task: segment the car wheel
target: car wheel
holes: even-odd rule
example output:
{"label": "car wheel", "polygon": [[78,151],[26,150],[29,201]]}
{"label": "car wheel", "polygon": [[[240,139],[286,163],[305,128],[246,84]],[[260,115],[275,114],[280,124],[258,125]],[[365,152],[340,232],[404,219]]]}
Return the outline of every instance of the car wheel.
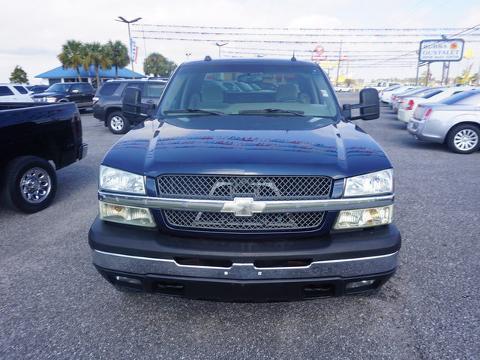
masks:
{"label": "car wheel", "polygon": [[25,156],[14,159],[6,166],[5,177],[4,196],[8,205],[13,208],[26,213],[34,213],[43,210],[51,204],[55,196],[57,187],[57,182],[55,170],[49,162],[41,158],[33,156]]}
{"label": "car wheel", "polygon": [[113,112],[109,115],[107,120],[107,124],[111,132],[115,134],[123,134],[127,133],[130,127],[130,123],[129,123],[128,119],[126,119],[120,111],[116,111],[114,112]]}
{"label": "car wheel", "polygon": [[480,129],[478,126],[467,124],[461,124],[454,127],[449,133],[447,139],[447,143],[450,149],[455,152],[459,153],[466,154],[472,153],[476,151],[480,148]]}

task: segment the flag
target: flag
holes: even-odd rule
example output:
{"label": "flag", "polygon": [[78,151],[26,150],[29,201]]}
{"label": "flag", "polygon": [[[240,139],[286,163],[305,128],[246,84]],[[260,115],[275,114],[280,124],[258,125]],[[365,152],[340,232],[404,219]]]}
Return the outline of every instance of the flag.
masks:
{"label": "flag", "polygon": [[131,61],[135,63],[137,63],[137,60],[139,48],[136,44],[136,43],[132,38],[130,45],[130,53]]}

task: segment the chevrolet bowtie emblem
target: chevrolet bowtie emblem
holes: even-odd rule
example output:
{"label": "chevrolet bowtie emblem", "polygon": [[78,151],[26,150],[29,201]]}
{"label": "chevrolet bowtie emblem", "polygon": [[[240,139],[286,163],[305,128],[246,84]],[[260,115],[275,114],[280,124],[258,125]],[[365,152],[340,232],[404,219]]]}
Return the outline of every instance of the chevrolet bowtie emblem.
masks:
{"label": "chevrolet bowtie emblem", "polygon": [[221,212],[225,212],[232,213],[238,217],[248,217],[253,216],[254,213],[261,213],[266,205],[262,202],[258,202],[251,198],[246,198],[238,197],[231,201],[225,202],[225,203]]}

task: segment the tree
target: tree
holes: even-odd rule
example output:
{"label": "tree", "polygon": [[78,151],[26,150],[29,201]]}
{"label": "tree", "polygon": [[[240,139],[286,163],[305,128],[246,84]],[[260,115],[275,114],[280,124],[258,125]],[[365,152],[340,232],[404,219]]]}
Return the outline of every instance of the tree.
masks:
{"label": "tree", "polygon": [[472,65],[474,64],[471,64],[465,68],[462,72],[460,76],[456,77],[455,80],[456,84],[467,85],[471,84],[476,78],[476,74],[472,74]]}
{"label": "tree", "polygon": [[72,68],[76,70],[79,82],[81,81],[80,68],[84,61],[83,56],[84,51],[82,43],[78,41],[72,40],[68,40],[62,47],[62,51],[57,57],[62,64],[63,68]]}
{"label": "tree", "polygon": [[18,65],[17,65],[12,72],[9,79],[10,82],[13,83],[27,84],[29,83],[28,79],[27,74],[23,69],[23,68]]}
{"label": "tree", "polygon": [[168,59],[162,55],[158,53],[151,53],[144,61],[144,71],[147,76],[151,74],[156,77],[161,76],[169,76],[174,69],[176,68],[176,64]]}
{"label": "tree", "polygon": [[126,46],[122,42],[118,40],[114,42],[110,41],[105,45],[105,49],[106,53],[110,60],[111,65],[115,68],[115,78],[118,78],[118,67],[122,68],[128,65],[130,61],[128,54],[128,50]]}
{"label": "tree", "polygon": [[97,42],[88,43],[83,46],[82,57],[83,61],[82,62],[83,67],[88,71],[91,65],[94,67],[96,79],[96,86],[98,87],[100,84],[99,71],[100,67],[103,69],[107,69],[111,68],[112,63],[107,50],[105,46]]}

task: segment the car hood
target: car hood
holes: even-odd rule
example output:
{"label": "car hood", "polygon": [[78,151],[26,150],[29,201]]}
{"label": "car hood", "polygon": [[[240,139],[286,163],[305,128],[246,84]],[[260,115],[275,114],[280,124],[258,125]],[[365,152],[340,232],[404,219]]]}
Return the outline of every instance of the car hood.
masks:
{"label": "car hood", "polygon": [[337,178],[356,175],[391,168],[391,163],[379,145],[367,134],[357,126],[348,122],[331,123],[330,121],[316,118],[281,116],[205,116],[179,117],[164,121],[148,120],[119,140],[107,154],[103,161],[105,165],[131,172],[154,177],[163,174],[183,173],[188,174],[212,174],[253,175],[257,174],[284,175],[325,175]]}

